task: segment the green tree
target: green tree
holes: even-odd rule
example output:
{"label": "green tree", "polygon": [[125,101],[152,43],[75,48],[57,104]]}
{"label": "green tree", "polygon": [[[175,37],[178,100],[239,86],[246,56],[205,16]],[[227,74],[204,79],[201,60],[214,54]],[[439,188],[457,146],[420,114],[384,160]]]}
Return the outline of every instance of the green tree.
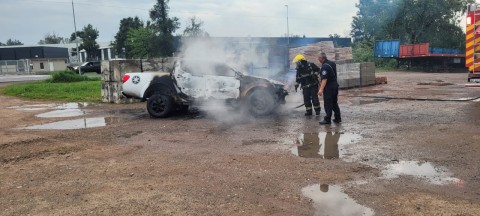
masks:
{"label": "green tree", "polygon": [[135,29],[130,29],[127,34],[126,47],[129,51],[129,56],[135,58],[147,58],[156,56],[157,52],[155,47],[151,45],[155,43],[156,35],[152,28],[146,27],[142,27]]}
{"label": "green tree", "polygon": [[47,33],[42,40],[39,41],[38,44],[58,44],[67,42],[67,39],[62,37],[58,36],[54,33],[53,34]]}
{"label": "green tree", "polygon": [[207,37],[210,35],[202,29],[203,23],[204,25],[203,21],[202,21],[196,17],[193,17],[189,19],[189,22],[183,32],[183,37]]}
{"label": "green tree", "polygon": [[141,28],[143,28],[144,24],[137,16],[135,17],[131,17],[125,18],[120,21],[120,25],[119,30],[115,36],[115,40],[112,44],[116,54],[121,56],[122,54],[123,56],[123,49],[125,49],[125,53],[127,58],[131,57],[130,55],[131,49],[130,51],[131,46],[127,46],[127,40],[129,31],[133,29],[133,30]]}
{"label": "green tree", "polygon": [[11,46],[20,45],[24,45],[23,43],[18,40],[14,39],[8,39],[5,44],[2,45],[5,46]]}
{"label": "green tree", "polygon": [[152,54],[151,56],[169,56],[175,51],[173,44],[174,39],[173,34],[180,26],[178,17],[173,17],[171,18],[168,16],[169,8],[168,6],[169,0],[157,0],[157,2],[154,6],[150,11],[150,18],[152,22],[151,25],[146,25],[151,28],[152,28],[155,34],[155,38],[152,45],[157,48]]}
{"label": "green tree", "polygon": [[351,24],[351,35],[354,40],[354,55],[357,61],[365,59],[366,56],[370,56],[370,52],[367,48],[373,49],[375,40],[382,40],[399,39],[403,44],[424,43],[430,43],[431,47],[446,48],[451,48],[465,50],[465,35],[460,24],[460,18],[465,14],[467,0],[361,0],[356,5],[358,11]]}
{"label": "green tree", "polygon": [[83,38],[84,36],[84,32],[82,31],[77,31],[75,35],[75,32],[72,33],[70,37],[70,41],[74,41],[78,38],[76,37],[80,38]]}
{"label": "green tree", "polygon": [[93,25],[89,24],[83,28],[81,32],[78,32],[81,34],[76,34],[82,39],[82,43],[79,47],[80,50],[84,49],[87,53],[87,58],[93,59],[97,57],[99,46],[96,41],[99,35],[99,31],[92,26]]}
{"label": "green tree", "polygon": [[6,44],[5,44],[1,42],[0,41],[0,46],[6,46]]}

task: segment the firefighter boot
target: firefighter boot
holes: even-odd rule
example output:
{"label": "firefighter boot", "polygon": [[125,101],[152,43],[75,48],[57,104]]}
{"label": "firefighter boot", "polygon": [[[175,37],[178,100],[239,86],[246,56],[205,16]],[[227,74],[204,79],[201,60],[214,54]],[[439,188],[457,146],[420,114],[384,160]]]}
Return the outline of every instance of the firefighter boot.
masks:
{"label": "firefighter boot", "polygon": [[312,116],[312,110],[307,110],[305,114],[305,116]]}

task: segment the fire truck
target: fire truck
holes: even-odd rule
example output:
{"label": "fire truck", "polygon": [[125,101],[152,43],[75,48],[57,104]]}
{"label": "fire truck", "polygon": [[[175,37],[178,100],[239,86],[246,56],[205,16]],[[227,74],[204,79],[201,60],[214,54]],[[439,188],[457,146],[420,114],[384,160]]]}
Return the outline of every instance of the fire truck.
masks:
{"label": "fire truck", "polygon": [[469,82],[480,83],[480,4],[474,3],[469,4],[467,9],[466,26],[466,66],[469,71],[468,80]]}

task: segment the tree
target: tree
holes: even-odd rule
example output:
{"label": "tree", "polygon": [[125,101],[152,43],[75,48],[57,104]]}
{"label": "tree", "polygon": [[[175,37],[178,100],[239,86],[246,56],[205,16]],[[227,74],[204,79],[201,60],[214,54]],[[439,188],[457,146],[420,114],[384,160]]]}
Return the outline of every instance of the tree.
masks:
{"label": "tree", "polygon": [[52,34],[48,33],[43,37],[45,38],[41,40],[37,43],[40,44],[57,44],[69,42],[66,40],[68,39],[58,36],[54,33]]}
{"label": "tree", "polygon": [[[466,40],[461,31],[459,24],[460,17],[465,11],[466,0],[360,0],[356,6],[358,9],[357,15],[353,18],[351,34],[355,42],[362,41],[368,41],[372,42],[379,39],[399,39],[404,43],[431,43],[432,46],[446,46],[446,48],[452,48],[463,49],[464,46],[458,42]],[[454,32],[453,36],[450,32]]]}
{"label": "tree", "polygon": [[70,41],[74,41],[78,38],[77,37],[81,39],[82,38],[85,36],[83,34],[85,33],[82,31],[77,31],[75,35],[75,32],[72,33],[70,37]]}
{"label": "tree", "polygon": [[370,52],[373,48],[375,40],[383,40],[400,39],[401,43],[407,44],[424,43],[430,43],[431,47],[460,49],[465,50],[465,34],[460,26],[460,20],[465,12],[467,0],[360,0],[356,5],[358,11],[352,22],[351,36],[354,38],[354,57],[356,61],[361,61],[369,59],[373,59],[373,54]]}
{"label": "tree", "polygon": [[11,46],[20,45],[24,45],[23,43],[18,40],[14,39],[8,39],[5,44],[4,44],[0,42],[0,46]]}
{"label": "tree", "polygon": [[168,15],[169,8],[168,5],[169,0],[157,0],[157,2],[154,6],[150,11],[150,17],[152,21],[151,25],[147,25],[154,31],[156,38],[152,45],[159,50],[155,53],[151,53],[160,56],[170,56],[174,51],[173,43],[174,39],[173,34],[179,27],[180,25],[177,17],[170,18]]}
{"label": "tree", "polygon": [[197,17],[193,17],[189,19],[189,23],[188,24],[183,32],[183,36],[186,37],[208,37],[209,35],[208,33],[203,30],[202,31],[203,22],[199,19]]}
{"label": "tree", "polygon": [[157,2],[154,6],[150,11],[150,17],[153,23],[153,26],[157,33],[161,35],[166,36],[173,35],[174,32],[179,28],[180,24],[179,25],[179,20],[177,17],[169,18],[168,15],[169,8],[168,6],[169,0],[157,0]]}
{"label": "tree", "polygon": [[115,36],[115,40],[112,44],[116,54],[119,55],[123,55],[123,49],[125,49],[125,52],[126,56],[124,57],[132,57],[129,55],[131,50],[130,51],[131,46],[127,46],[127,42],[128,34],[130,30],[135,30],[141,28],[143,28],[144,24],[138,17],[129,17],[121,20],[119,30]]}
{"label": "tree", "polygon": [[129,51],[129,57],[138,58],[146,58],[156,56],[158,53],[158,49],[151,44],[155,44],[156,36],[154,30],[148,27],[143,27],[135,29],[130,29],[127,35],[126,47]]}
{"label": "tree", "polygon": [[[77,36],[82,39],[82,42],[79,47],[80,50],[84,49],[87,53],[87,58],[93,59],[97,57],[99,46],[96,41],[99,35],[99,31],[96,29],[90,24],[89,24],[83,28],[81,32],[77,32]],[[72,41],[76,40],[75,33],[72,33],[70,40]]]}

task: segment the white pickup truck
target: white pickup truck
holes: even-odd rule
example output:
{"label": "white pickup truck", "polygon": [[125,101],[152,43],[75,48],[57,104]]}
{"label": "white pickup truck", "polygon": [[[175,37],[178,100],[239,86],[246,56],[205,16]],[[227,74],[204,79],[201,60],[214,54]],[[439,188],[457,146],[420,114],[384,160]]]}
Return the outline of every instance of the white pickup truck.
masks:
{"label": "white pickup truck", "polygon": [[185,109],[192,105],[199,105],[213,101],[221,101],[235,107],[248,109],[252,114],[258,116],[270,114],[279,104],[284,104],[286,95],[288,94],[283,83],[263,78],[244,75],[225,64],[221,63],[210,63],[180,60],[176,62],[172,73],[156,72],[148,72],[128,73],[123,76],[123,95],[129,98],[136,98],[147,102],[147,110],[152,117],[159,118],[168,117],[174,110]]}

